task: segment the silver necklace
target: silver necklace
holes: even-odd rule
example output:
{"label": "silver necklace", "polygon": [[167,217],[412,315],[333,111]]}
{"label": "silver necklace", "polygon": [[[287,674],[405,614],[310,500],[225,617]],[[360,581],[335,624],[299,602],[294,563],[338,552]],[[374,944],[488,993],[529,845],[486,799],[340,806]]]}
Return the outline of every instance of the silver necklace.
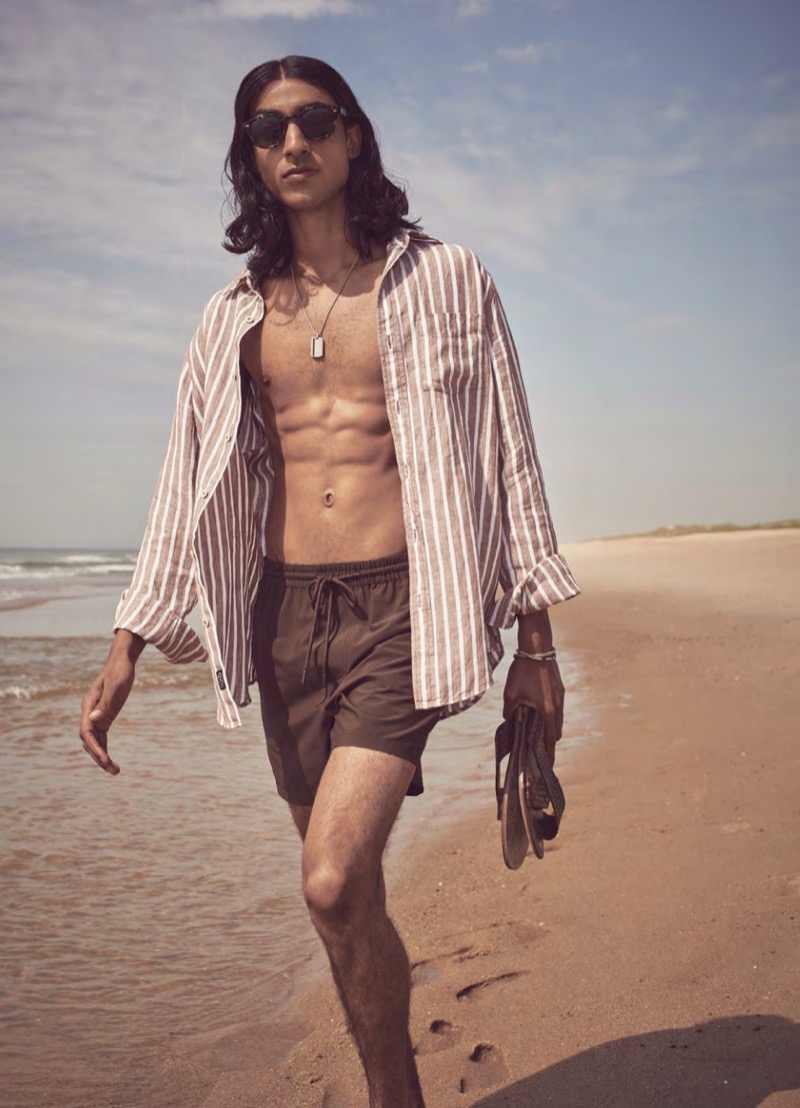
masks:
{"label": "silver necklace", "polygon": [[290,267],[295,288],[305,317],[312,334],[310,349],[310,354],[313,359],[322,359],[324,355],[324,343],[323,332],[331,313],[343,291],[360,255],[356,254],[346,274],[341,286],[329,308],[318,331],[314,328],[301,293],[293,266],[290,261]]}

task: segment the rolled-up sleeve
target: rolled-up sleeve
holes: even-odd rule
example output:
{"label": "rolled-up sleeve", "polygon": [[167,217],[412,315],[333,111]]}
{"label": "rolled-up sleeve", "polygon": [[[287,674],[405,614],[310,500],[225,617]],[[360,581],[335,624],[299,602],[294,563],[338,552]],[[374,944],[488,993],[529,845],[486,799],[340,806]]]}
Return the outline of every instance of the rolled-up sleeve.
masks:
{"label": "rolled-up sleeve", "polygon": [[185,361],[179,382],[177,403],[167,449],[151,505],[147,525],[131,583],[123,595],[116,613],[114,630],[127,629],[157,647],[170,661],[181,663],[204,660],[208,655],[199,637],[184,619],[196,603],[193,542],[194,491],[198,444],[194,400],[194,381],[200,362],[199,335],[196,335]]}
{"label": "rolled-up sleeve", "polygon": [[500,451],[498,480],[501,515],[501,543],[499,577],[501,593],[488,617],[490,625],[507,628],[512,626],[517,616],[546,608],[577,595],[579,589],[564,558],[559,552],[536,448],[518,356],[503,308],[493,282],[487,275],[486,280],[485,318],[487,345],[496,397]]}

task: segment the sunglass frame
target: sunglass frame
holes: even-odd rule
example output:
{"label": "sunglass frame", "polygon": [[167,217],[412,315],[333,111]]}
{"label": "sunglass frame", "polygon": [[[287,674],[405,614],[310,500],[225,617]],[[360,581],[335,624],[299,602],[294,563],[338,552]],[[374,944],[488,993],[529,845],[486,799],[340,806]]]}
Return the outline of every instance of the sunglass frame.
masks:
{"label": "sunglass frame", "polygon": [[[289,124],[293,122],[297,125],[305,138],[310,141],[324,141],[332,136],[336,127],[336,121],[339,117],[345,122],[347,117],[347,110],[341,106],[322,103],[306,104],[291,114],[285,115],[276,111],[260,112],[243,123],[243,128],[255,146],[261,149],[273,149],[278,146],[284,141]],[[302,118],[306,112],[322,109],[332,112],[332,124],[329,131],[325,135],[319,136],[309,136],[303,127]],[[280,134],[276,141],[265,145],[257,141],[252,132],[253,125],[267,116],[280,118],[282,126]]]}

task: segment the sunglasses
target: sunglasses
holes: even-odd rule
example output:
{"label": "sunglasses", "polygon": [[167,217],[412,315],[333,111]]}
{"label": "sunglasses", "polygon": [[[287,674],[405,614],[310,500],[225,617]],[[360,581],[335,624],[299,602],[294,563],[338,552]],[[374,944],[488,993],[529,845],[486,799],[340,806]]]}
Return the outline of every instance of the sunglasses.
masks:
{"label": "sunglasses", "polygon": [[304,137],[311,141],[320,141],[330,137],[335,129],[337,117],[346,118],[346,110],[339,106],[324,104],[311,104],[300,108],[292,114],[285,115],[276,111],[261,112],[242,125],[255,146],[264,149],[273,148],[283,143],[289,122],[296,123]]}

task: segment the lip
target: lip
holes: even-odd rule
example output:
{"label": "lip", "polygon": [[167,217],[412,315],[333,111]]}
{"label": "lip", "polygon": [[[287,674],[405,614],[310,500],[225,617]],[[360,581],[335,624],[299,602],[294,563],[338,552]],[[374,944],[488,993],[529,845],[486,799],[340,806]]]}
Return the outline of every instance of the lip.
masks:
{"label": "lip", "polygon": [[285,180],[303,178],[313,175],[317,172],[313,167],[307,166],[303,166],[299,167],[294,167],[286,171],[283,175]]}

